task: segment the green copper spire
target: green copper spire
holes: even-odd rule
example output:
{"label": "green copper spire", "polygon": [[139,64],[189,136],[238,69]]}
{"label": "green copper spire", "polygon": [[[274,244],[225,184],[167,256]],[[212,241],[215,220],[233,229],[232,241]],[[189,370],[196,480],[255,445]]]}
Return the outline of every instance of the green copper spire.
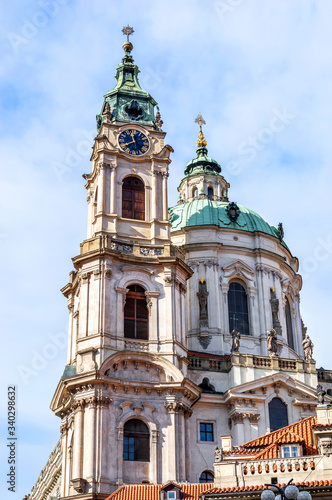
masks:
{"label": "green copper spire", "polygon": [[215,160],[208,157],[207,142],[204,136],[202,129],[202,124],[207,124],[200,113],[194,121],[199,124],[200,129],[198,137],[196,154],[196,158],[189,162],[186,167],[185,171],[185,175],[189,176],[203,173],[208,174],[219,174],[221,171],[221,167]]}
{"label": "green copper spire", "polygon": [[134,32],[133,28],[126,26],[122,30],[127,39],[123,46],[123,49],[125,53],[117,69],[116,76],[117,83],[113,90],[106,93],[100,116],[97,114],[97,123],[98,129],[105,118],[105,110],[108,114],[108,103],[110,110],[110,120],[131,123],[137,122],[143,125],[154,126],[154,107],[157,103],[150,94],[144,91],[141,87],[138,80],[139,68],[135,63],[132,54],[133,46],[128,37]]}

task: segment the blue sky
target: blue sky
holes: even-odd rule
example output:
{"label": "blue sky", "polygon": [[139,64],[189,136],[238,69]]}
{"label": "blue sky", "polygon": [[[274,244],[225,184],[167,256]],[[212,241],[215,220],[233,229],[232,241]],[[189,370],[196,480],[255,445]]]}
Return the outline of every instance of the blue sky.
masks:
{"label": "blue sky", "polygon": [[[331,167],[332,154],[331,115],[332,67],[330,53],[332,4],[327,0],[237,0],[127,1],[47,0],[24,2],[0,3],[1,24],[0,106],[1,190],[0,204],[3,215],[0,222],[2,335],[5,345],[2,354],[1,438],[6,437],[5,413],[7,385],[16,384],[18,389],[18,488],[15,494],[8,494],[5,482],[7,467],[1,466],[1,497],[21,499],[32,487],[58,439],[59,422],[48,407],[66,361],[66,349],[63,345],[67,329],[67,305],[59,290],[67,283],[72,257],[79,253],[79,243],[85,238],[87,215],[86,195],[82,174],[91,170],[89,159],[95,129],[95,115],[99,112],[104,94],[114,86],[115,69],[122,57],[122,27],[128,23],[135,28],[133,56],[141,71],[140,83],[159,103],[168,143],[175,149],[169,180],[169,205],[176,204],[177,190],[186,163],[194,157],[197,133],[196,116],[201,111],[207,123],[205,130],[210,155],[222,165],[225,178],[231,183],[230,199],[255,210],[271,224],[284,223],[286,243],[300,260],[305,278],[301,298],[302,316],[315,345],[314,356],[319,367],[332,368],[327,310],[331,307],[332,236]],[[2,447],[1,463],[6,464],[7,451]]]}

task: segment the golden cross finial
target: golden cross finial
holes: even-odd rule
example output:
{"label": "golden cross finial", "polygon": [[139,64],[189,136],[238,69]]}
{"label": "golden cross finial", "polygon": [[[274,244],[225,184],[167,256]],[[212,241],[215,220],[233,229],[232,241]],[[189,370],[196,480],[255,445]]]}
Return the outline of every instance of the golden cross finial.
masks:
{"label": "golden cross finial", "polygon": [[197,147],[206,147],[207,143],[204,137],[204,135],[202,131],[202,125],[206,123],[201,114],[199,114],[195,120],[195,123],[198,123],[200,128],[200,131],[198,136]]}
{"label": "golden cross finial", "polygon": [[195,123],[198,123],[200,128],[200,133],[202,133],[202,125],[206,123],[201,114],[198,114],[197,118],[195,119]]}
{"label": "golden cross finial", "polygon": [[123,34],[127,36],[127,42],[129,42],[129,36],[133,34],[134,33],[134,29],[128,25],[129,26],[127,26],[122,29]]}

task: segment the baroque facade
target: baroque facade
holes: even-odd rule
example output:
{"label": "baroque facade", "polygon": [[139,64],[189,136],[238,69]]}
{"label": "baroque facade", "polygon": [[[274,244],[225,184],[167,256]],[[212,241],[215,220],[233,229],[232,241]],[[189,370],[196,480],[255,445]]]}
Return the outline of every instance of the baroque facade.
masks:
{"label": "baroque facade", "polygon": [[298,273],[298,261],[284,242],[282,225],[272,226],[253,211],[229,200],[229,184],[221,174],[221,165],[209,157],[202,127],[204,121],[200,114],[197,120],[200,128],[195,159],[189,162],[179,188],[179,203],[168,210],[167,193],[168,176],[172,147],[166,144],[159,107],[151,95],[141,89],[129,39],[131,29],[127,27],[123,58],[117,69],[115,88],[107,93],[97,120],[98,130],[92,153],[92,172],[85,175],[88,206],[88,234],[73,262],[69,283],[62,289],[69,311],[68,360],[50,407],[61,420],[61,439],[31,493],[31,499],[55,497],[64,498],[104,499],[122,484],[165,484],[170,481],[196,483],[213,481],[214,450],[221,436],[230,436],[235,446],[314,414],[317,403],[318,374],[326,389],[330,386],[330,373],[317,372],[312,355],[312,344],[305,331],[300,312],[301,277]]}

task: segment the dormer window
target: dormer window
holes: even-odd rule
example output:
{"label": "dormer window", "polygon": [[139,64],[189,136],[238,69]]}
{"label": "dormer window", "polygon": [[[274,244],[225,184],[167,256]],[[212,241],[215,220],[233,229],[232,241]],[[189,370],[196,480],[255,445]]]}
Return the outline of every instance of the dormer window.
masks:
{"label": "dormer window", "polygon": [[281,447],[282,457],[283,458],[299,457],[300,455],[300,446],[298,445],[284,445]]}
{"label": "dormer window", "polygon": [[171,482],[169,482],[161,488],[160,495],[160,500],[182,500],[183,496],[181,488],[178,484]]}
{"label": "dormer window", "polygon": [[213,200],[213,194],[214,196],[213,189],[212,187],[208,187],[207,193],[208,197],[209,200]]}
{"label": "dormer window", "polygon": [[198,190],[196,186],[193,190],[193,197],[194,199],[198,199]]}

